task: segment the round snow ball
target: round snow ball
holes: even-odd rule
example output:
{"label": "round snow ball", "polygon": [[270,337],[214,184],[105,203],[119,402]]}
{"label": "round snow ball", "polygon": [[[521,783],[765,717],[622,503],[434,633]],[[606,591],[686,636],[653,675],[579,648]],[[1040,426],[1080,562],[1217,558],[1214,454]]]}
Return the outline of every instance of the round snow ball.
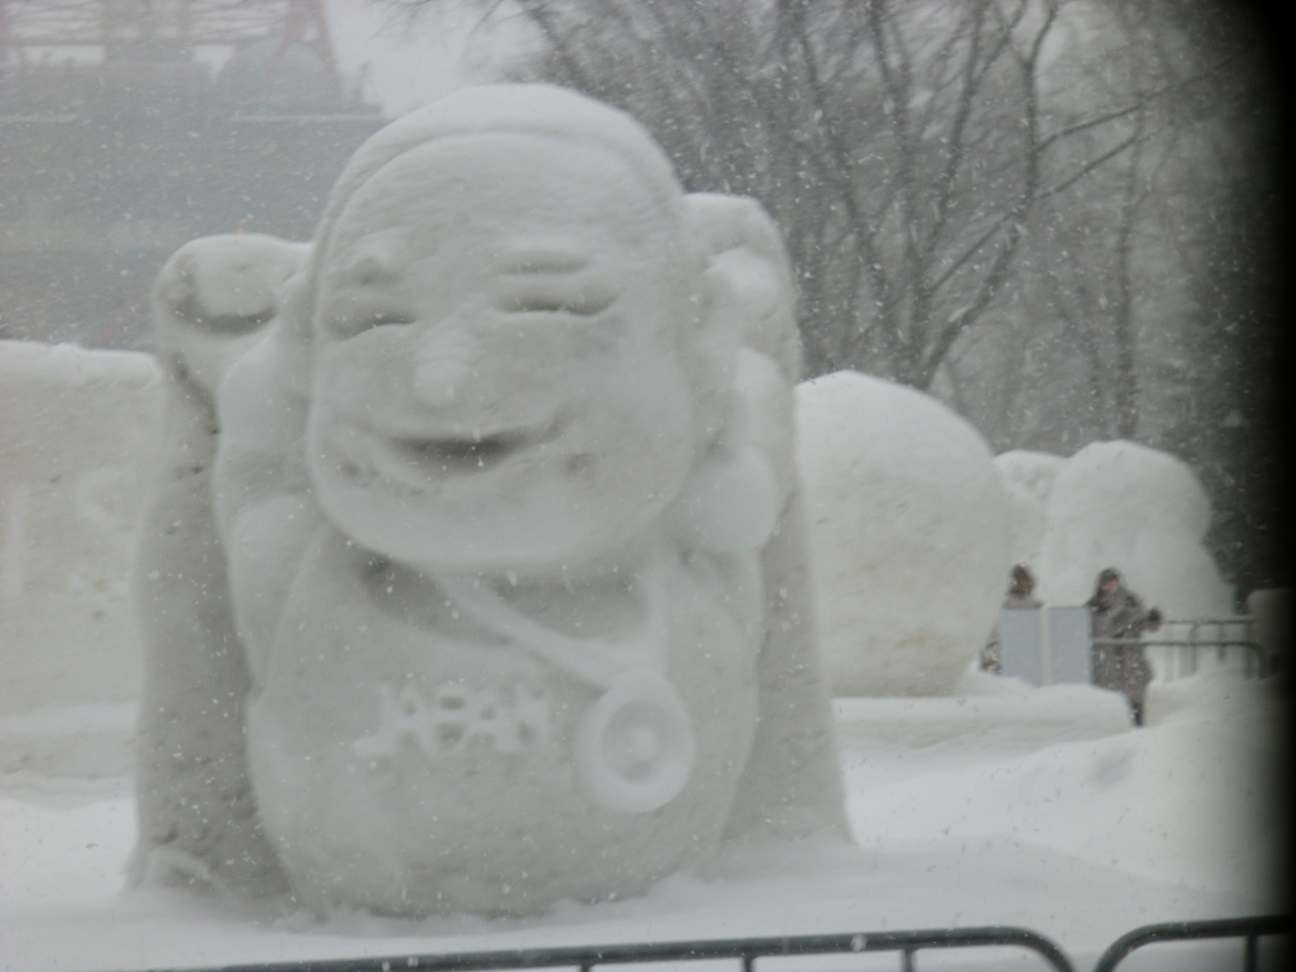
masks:
{"label": "round snow ball", "polygon": [[996,455],[993,462],[1005,484],[1011,491],[1020,492],[1042,506],[1046,503],[1057,477],[1066,461],[1063,457],[1050,453],[1025,450],[1012,450]]}
{"label": "round snow ball", "polygon": [[1023,563],[1035,571],[1046,531],[1046,504],[1055,479],[1065,461],[1063,457],[1047,453],[1013,449],[995,457],[994,464],[1008,493],[1012,511],[1009,531],[1011,557],[1014,563]]}
{"label": "round snow ball", "polygon": [[932,397],[907,387],[845,370],[799,385],[797,391],[798,461],[806,494],[821,649],[835,696],[948,695],[993,630],[1008,584],[1010,502],[986,442],[974,428]]}
{"label": "round snow ball", "polygon": [[1115,566],[1148,606],[1158,606],[1167,617],[1182,620],[1231,614],[1231,596],[1202,542],[1211,518],[1210,500],[1191,469],[1172,455],[1128,441],[1093,442],[1067,460],[1056,478],[1046,508],[1046,531],[1037,574],[1040,596],[1050,604],[1080,604],[1092,594],[1098,571]]}

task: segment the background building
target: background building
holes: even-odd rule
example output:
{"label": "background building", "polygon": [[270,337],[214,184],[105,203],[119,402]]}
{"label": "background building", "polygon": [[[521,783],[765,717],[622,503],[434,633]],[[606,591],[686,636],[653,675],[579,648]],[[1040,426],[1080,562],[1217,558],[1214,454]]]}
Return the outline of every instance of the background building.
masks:
{"label": "background building", "polygon": [[0,0],[0,338],[68,338],[88,346],[148,347],[147,295],[154,275],[171,252],[192,237],[223,232],[262,232],[302,240],[311,234],[333,180],[357,145],[383,123],[378,108],[361,100],[360,79],[347,79],[339,72],[321,0],[238,2],[218,0]]}

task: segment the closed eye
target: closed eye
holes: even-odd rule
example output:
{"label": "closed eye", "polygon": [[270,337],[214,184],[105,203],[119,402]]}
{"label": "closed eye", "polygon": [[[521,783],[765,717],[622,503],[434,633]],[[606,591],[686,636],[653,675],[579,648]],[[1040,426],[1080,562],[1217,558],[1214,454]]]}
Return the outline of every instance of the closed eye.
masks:
{"label": "closed eye", "polygon": [[335,315],[332,320],[333,330],[343,334],[357,334],[376,327],[387,325],[408,325],[413,323],[413,316],[393,310],[376,310]]}
{"label": "closed eye", "polygon": [[408,315],[395,312],[376,312],[368,318],[367,327],[374,327],[386,325],[408,325],[413,323],[413,318]]}
{"label": "closed eye", "polygon": [[609,306],[612,302],[611,298],[589,299],[575,299],[569,300],[542,298],[519,298],[504,302],[502,309],[509,313],[536,314],[564,314],[576,316],[595,316]]}
{"label": "closed eye", "polygon": [[508,294],[497,303],[498,308],[509,314],[556,314],[585,317],[592,317],[607,309],[616,299],[617,294],[607,290],[587,290],[565,293],[538,289],[534,291],[525,291]]}

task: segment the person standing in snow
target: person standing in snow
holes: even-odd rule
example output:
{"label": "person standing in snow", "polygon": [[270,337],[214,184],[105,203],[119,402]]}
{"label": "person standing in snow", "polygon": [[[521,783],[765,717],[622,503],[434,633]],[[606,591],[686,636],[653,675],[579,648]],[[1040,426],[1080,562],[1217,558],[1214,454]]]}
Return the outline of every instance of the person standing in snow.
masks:
{"label": "person standing in snow", "polygon": [[[1010,576],[1010,586],[1002,610],[1030,610],[1042,607],[1042,603],[1033,594],[1035,583],[1033,575],[1025,565],[1020,564],[1013,566]],[[997,674],[1002,672],[1002,653],[998,625],[992,639],[981,651],[981,669]]]}
{"label": "person standing in snow", "polygon": [[1134,643],[1145,631],[1156,630],[1162,621],[1159,609],[1145,610],[1138,596],[1123,586],[1120,573],[1115,568],[1106,568],[1099,574],[1095,592],[1086,605],[1090,609],[1092,674],[1093,683],[1099,687],[1123,693],[1129,701],[1135,725],[1142,726],[1146,688],[1153,676],[1142,645]]}
{"label": "person standing in snow", "polygon": [[1041,607],[1042,603],[1033,593],[1035,585],[1035,580],[1030,570],[1024,564],[1018,564],[1011,569],[1011,584],[1003,606],[1003,610],[1022,610],[1037,609]]}

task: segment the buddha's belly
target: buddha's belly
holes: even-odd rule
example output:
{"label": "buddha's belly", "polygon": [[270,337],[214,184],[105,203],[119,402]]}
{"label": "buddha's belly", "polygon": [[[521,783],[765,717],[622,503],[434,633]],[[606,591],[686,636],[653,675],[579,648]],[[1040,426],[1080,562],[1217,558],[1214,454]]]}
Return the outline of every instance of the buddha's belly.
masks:
{"label": "buddha's belly", "polygon": [[409,916],[456,910],[521,914],[540,910],[563,898],[583,900],[633,893],[692,859],[719,840],[754,733],[756,698],[753,637],[713,602],[693,596],[674,609],[663,671],[628,671],[609,685],[591,685],[521,648],[450,645],[422,640],[411,629],[364,625],[325,616],[303,620],[287,644],[277,644],[275,665],[249,710],[249,756],[262,820],[299,895],[318,908],[338,904]]}

